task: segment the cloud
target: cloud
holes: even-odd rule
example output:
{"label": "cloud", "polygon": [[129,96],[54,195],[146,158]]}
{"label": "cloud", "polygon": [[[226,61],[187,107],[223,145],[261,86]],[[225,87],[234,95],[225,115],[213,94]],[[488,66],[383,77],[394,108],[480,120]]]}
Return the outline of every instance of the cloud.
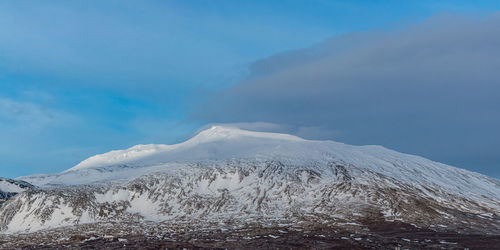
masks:
{"label": "cloud", "polygon": [[10,123],[14,122],[18,124],[29,126],[43,126],[57,119],[60,114],[53,111],[45,107],[29,102],[21,102],[6,98],[0,98],[0,123]]}
{"label": "cloud", "polygon": [[220,93],[196,112],[195,118],[211,122],[262,122],[285,124],[284,132],[300,133],[309,138],[334,139],[353,144],[379,144],[405,152],[422,155],[430,158],[500,177],[500,70],[500,14],[495,14],[485,18],[445,15],[433,17],[422,23],[400,30],[385,30],[348,34],[336,37],[311,48],[279,54],[255,63],[249,78]]}
{"label": "cloud", "polygon": [[281,124],[266,122],[237,122],[233,123],[210,123],[203,126],[190,135],[193,136],[198,133],[215,125],[222,125],[228,127],[233,127],[246,130],[264,132],[275,132],[273,133],[285,132],[297,135],[297,136],[305,138],[332,138],[340,135],[340,131],[330,129],[318,126],[301,126],[285,124]]}
{"label": "cloud", "polygon": [[232,127],[247,130],[253,131],[272,132],[276,132],[284,129],[284,125],[274,124],[276,123],[262,122],[238,122],[234,123],[210,123],[205,125],[198,129],[195,133],[198,133],[213,126],[218,125],[222,125],[228,127]]}

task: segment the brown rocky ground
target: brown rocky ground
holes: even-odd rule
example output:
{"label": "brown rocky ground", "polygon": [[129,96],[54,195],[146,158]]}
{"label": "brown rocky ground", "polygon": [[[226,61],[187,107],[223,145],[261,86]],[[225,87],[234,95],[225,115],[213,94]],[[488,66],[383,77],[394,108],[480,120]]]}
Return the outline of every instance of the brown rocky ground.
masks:
{"label": "brown rocky ground", "polygon": [[[346,224],[342,226],[304,224],[299,226],[282,225],[278,223],[265,227],[256,227],[250,224],[233,227],[211,225],[202,230],[181,225],[162,225],[156,224],[138,226],[118,224],[88,225],[20,235],[0,236],[0,248],[5,249],[140,249],[176,249],[180,248],[193,249],[299,249],[398,249],[463,249],[500,249],[500,235],[458,233],[453,231],[423,229],[401,222],[372,221],[366,223],[362,226],[354,224]],[[127,228],[135,228],[128,232]]]}

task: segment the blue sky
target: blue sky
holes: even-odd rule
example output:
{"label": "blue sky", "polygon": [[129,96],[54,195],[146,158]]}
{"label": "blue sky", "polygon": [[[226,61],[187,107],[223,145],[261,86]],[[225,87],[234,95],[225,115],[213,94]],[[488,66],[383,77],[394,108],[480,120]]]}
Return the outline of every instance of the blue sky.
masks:
{"label": "blue sky", "polygon": [[[247,117],[238,116],[232,111],[207,110],[203,106],[236,88],[245,88],[248,79],[262,78],[260,71],[264,61],[275,68],[284,66],[276,57],[288,55],[300,62],[303,58],[295,53],[323,45],[336,38],[356,34],[381,34],[367,37],[371,41],[385,32],[410,30],[416,25],[450,15],[475,19],[489,18],[500,8],[498,1],[319,1],[10,1],[0,2],[0,176],[13,177],[30,174],[58,172],[69,168],[87,157],[114,149],[126,148],[136,144],[180,142],[206,123],[221,122],[244,122],[248,124],[277,124],[271,128],[311,138],[335,139],[355,144],[381,144],[400,151],[422,155],[436,160],[499,177],[498,150],[482,155],[475,151],[456,146],[459,140],[431,148],[416,138],[399,138],[388,140],[391,134],[373,130],[367,130],[378,135],[359,137],[350,135],[344,128],[357,126],[357,120],[339,127],[333,121],[316,119],[326,114],[306,112],[314,117],[298,116],[311,122],[304,124],[272,114],[263,115],[261,111],[252,108]],[[485,122],[469,129],[482,129],[490,133],[484,138],[497,138],[491,123]],[[450,138],[463,133],[466,121],[459,121],[457,125],[448,129]],[[426,124],[413,127],[415,135],[426,135]],[[472,145],[479,147],[491,144],[485,139]],[[348,40],[349,46],[357,46],[361,40]],[[232,106],[232,102],[221,102],[216,105]],[[499,104],[494,102],[483,104],[489,107]],[[280,89],[270,89],[275,93],[280,93]],[[485,81],[496,86],[499,82]],[[285,113],[276,108],[282,117]]]}

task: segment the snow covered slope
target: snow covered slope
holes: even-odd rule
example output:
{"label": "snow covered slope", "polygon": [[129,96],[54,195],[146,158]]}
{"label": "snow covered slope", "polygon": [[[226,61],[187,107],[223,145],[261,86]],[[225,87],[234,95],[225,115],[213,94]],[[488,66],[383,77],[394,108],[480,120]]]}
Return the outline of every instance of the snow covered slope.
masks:
{"label": "snow covered slope", "polygon": [[420,157],[400,153],[378,146],[353,146],[330,141],[310,141],[289,135],[246,131],[229,127],[215,126],[200,133],[186,142],[174,145],[141,145],[92,157],[72,168],[59,174],[29,176],[20,178],[45,189],[23,193],[8,201],[0,211],[0,229],[7,232],[32,231],[47,228],[112,220],[141,221],[172,221],[189,218],[193,221],[260,218],[259,221],[280,218],[295,221],[312,217],[333,220],[340,218],[354,221],[380,216],[386,219],[397,219],[423,226],[434,224],[471,228],[478,224],[485,228],[498,228],[500,209],[500,181],[480,174],[434,162]]}
{"label": "snow covered slope", "polygon": [[308,164],[312,162],[323,164],[338,162],[369,170],[402,181],[415,185],[430,186],[438,186],[449,191],[465,194],[484,194],[500,199],[500,185],[498,180],[476,173],[439,163],[420,157],[401,153],[378,146],[353,146],[331,141],[309,141],[290,135],[247,131],[235,128],[220,126],[213,126],[187,141],[176,145],[140,145],[124,150],[119,150],[95,156],[85,160],[79,164],[59,174],[51,175],[38,175],[19,178],[35,185],[43,187],[100,183],[104,181],[130,179],[152,172],[169,170],[164,164],[171,163],[179,163],[239,159],[262,161],[272,160],[295,165]]}
{"label": "snow covered slope", "polygon": [[0,206],[8,199],[19,193],[29,190],[30,190],[34,188],[31,184],[21,181],[12,180],[10,179],[0,178]]}

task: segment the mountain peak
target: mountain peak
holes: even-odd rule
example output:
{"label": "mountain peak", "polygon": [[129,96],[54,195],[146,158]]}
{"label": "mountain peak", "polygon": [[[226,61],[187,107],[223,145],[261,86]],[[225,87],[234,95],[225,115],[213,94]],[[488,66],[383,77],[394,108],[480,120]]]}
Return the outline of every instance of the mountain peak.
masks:
{"label": "mountain peak", "polygon": [[262,132],[246,130],[231,126],[223,125],[214,125],[209,128],[204,130],[203,130],[191,139],[186,142],[188,142],[192,140],[198,142],[208,141],[215,140],[232,139],[240,137],[252,137],[265,139],[266,138],[270,139],[287,140],[305,140],[299,137],[287,134],[266,132]]}
{"label": "mountain peak", "polygon": [[[245,145],[252,144],[253,148],[258,147],[260,143],[278,145],[286,141],[305,141],[307,140],[292,135],[276,133],[250,131],[230,126],[218,125],[214,125],[207,129],[203,130],[187,141],[177,144],[170,145],[156,144],[136,145],[124,150],[115,150],[88,158],[72,168],[65,171],[65,172],[87,168],[100,167],[112,165],[123,164],[153,156],[157,156],[163,154],[162,160],[169,161],[172,159],[179,159],[178,155],[187,155],[183,151],[197,147],[197,154],[211,158],[215,157],[228,151],[234,152],[234,148],[223,148],[214,144],[221,144],[232,142],[239,145]],[[211,151],[211,155],[204,154]],[[214,151],[214,147],[219,149]],[[216,156],[214,152],[218,151]]]}

